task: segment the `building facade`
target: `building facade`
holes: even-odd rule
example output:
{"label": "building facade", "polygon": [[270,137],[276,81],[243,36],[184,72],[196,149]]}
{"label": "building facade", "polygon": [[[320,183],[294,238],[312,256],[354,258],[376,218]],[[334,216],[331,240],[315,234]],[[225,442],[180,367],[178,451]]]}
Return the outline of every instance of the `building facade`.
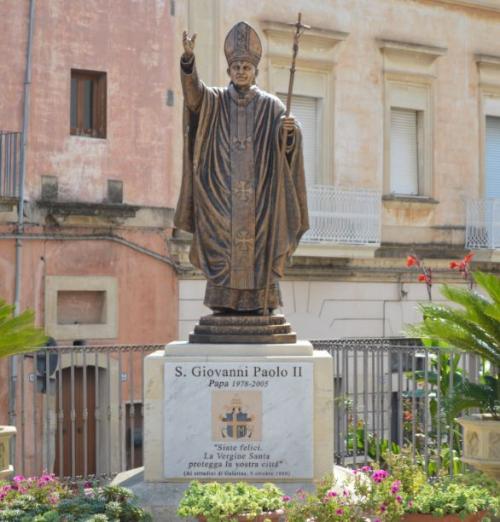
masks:
{"label": "building facade", "polygon": [[[497,36],[500,26],[500,5],[496,1],[468,0],[331,0],[319,3],[240,2],[217,0],[178,2],[178,35],[183,27],[199,34],[195,51],[201,76],[209,86],[227,84],[223,46],[224,36],[236,21],[245,19],[259,32],[265,49],[259,68],[258,85],[284,99],[287,93],[292,39],[292,24],[301,9],[303,22],[312,27],[301,38],[291,110],[303,126],[311,230],[307,233],[292,260],[282,287],[285,314],[302,339],[400,335],[406,324],[420,320],[417,303],[428,298],[425,285],[417,282],[417,271],[405,268],[405,256],[417,253],[434,272],[433,300],[440,300],[439,283],[461,281],[448,264],[473,249],[477,268],[499,271],[500,220],[500,45]],[[179,286],[179,337],[185,339],[198,317],[207,311],[202,302],[204,283],[195,271],[182,274]],[[188,239],[174,236],[173,245],[184,262]],[[178,36],[176,53],[182,53]]]}
{"label": "building facade", "polygon": [[[174,6],[169,2],[45,2],[27,1],[0,3],[0,47],[4,55],[0,65],[2,84],[0,99],[0,297],[22,309],[30,308],[36,311],[36,323],[60,345],[84,344],[163,344],[177,338],[177,272],[168,247],[179,180],[173,175],[181,160],[172,152],[178,148],[180,129],[172,99],[175,81],[172,75],[176,24]],[[15,373],[22,370],[0,361],[0,425],[24,415],[28,420],[22,435],[27,442],[25,460],[35,459],[33,441],[48,441],[43,450],[56,443],[56,423],[52,423],[43,434],[39,430],[58,400],[54,393],[41,394],[26,403],[20,389],[30,398],[37,379],[20,382]],[[60,397],[69,397],[72,381],[88,379],[87,399],[111,405],[119,399],[104,393],[115,382],[132,381],[131,373],[141,371],[127,355],[121,362],[103,357],[88,358],[83,371],[81,359],[73,370],[69,355],[59,357],[58,366],[63,383]],[[64,402],[57,407],[68,420],[75,412],[75,403]],[[117,428],[101,422],[103,441]],[[141,397],[140,379],[136,378],[135,398]],[[9,381],[17,386],[17,394],[9,393]],[[135,401],[123,396],[132,412]],[[39,416],[38,429],[31,422],[35,414]],[[31,360],[17,361],[30,367]],[[76,412],[78,423],[83,410]]]}
{"label": "building facade", "polygon": [[[284,99],[287,93],[293,24],[298,10],[311,28],[301,38],[291,110],[302,126],[311,226],[290,263],[282,287],[285,314],[301,339],[326,339],[346,337],[399,337],[406,324],[420,320],[417,303],[428,299],[425,285],[417,282],[417,271],[404,266],[408,254],[418,254],[433,271],[433,300],[440,300],[439,283],[461,283],[461,275],[449,270],[449,262],[473,250],[475,267],[498,273],[500,267],[500,6],[497,0],[327,0],[322,2],[213,0],[36,1],[0,2],[0,79],[0,297],[36,312],[36,323],[60,344],[159,344],[186,338],[201,314],[210,313],[203,305],[205,281],[188,262],[189,237],[172,228],[182,169],[182,95],[178,71],[183,29],[198,33],[195,52],[201,77],[209,86],[227,84],[223,44],[226,33],[237,21],[247,20],[260,34],[264,50],[259,69],[258,85]],[[66,353],[58,360],[59,397],[67,397],[71,382],[89,380],[95,392],[86,398],[109,412],[108,420],[100,419],[95,429],[114,451],[96,448],[92,458],[96,465],[106,457],[110,471],[119,470],[123,456],[114,442],[125,427],[124,408],[131,448],[141,422],[139,374],[122,397],[122,383],[141,368],[132,364],[143,352],[120,359],[98,355],[91,361]],[[35,399],[28,405],[9,401],[8,385],[0,387],[0,425],[16,412],[38,420],[25,426],[26,458],[36,462],[37,439],[48,456],[43,467],[68,474],[54,459],[64,419],[82,418],[84,411],[50,393],[36,395],[35,380],[11,382]],[[7,383],[14,369],[0,362],[0,382]],[[37,373],[28,360],[21,376]],[[62,444],[74,452],[74,443]]]}

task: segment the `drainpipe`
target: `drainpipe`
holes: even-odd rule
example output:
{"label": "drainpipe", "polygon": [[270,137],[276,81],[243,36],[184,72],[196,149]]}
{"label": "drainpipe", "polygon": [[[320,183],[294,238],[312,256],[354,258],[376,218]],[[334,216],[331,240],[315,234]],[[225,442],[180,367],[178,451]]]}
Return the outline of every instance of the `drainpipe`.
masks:
{"label": "drainpipe", "polygon": [[[20,157],[20,167],[18,209],[17,232],[18,236],[22,236],[24,232],[24,185],[26,169],[26,159],[27,137],[29,122],[30,94],[31,79],[32,47],[35,12],[35,0],[30,0],[29,7],[29,12],[28,33],[26,55],[26,63],[23,96],[22,143]],[[20,311],[21,281],[22,249],[22,238],[17,236],[15,246],[15,277],[14,300],[14,314],[18,315]],[[15,424],[16,414],[16,393],[17,371],[17,356],[10,357],[9,402],[9,424]],[[12,446],[12,462],[15,462],[15,440]]]}

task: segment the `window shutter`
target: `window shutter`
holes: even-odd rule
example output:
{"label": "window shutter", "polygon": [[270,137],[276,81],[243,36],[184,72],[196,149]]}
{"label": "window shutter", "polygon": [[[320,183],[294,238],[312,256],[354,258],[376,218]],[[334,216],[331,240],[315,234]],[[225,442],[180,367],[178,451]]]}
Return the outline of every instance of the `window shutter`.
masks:
{"label": "window shutter", "polygon": [[93,137],[106,138],[106,73],[102,72],[91,71],[71,70],[71,97],[70,130],[71,134],[89,137]]}
{"label": "window shutter", "polygon": [[[318,125],[319,116],[318,103],[318,99],[306,96],[292,96],[291,112],[300,125],[302,130],[304,163],[304,167],[307,185],[310,186],[318,182],[320,178],[318,169],[320,155],[319,148]],[[278,97],[286,104],[286,95],[278,93]]]}
{"label": "window shutter", "polygon": [[500,198],[500,117],[488,116],[486,118],[486,171],[485,196],[487,197]]}
{"label": "window shutter", "polygon": [[96,126],[99,138],[106,138],[106,113],[107,109],[106,105],[107,95],[107,87],[106,74],[104,73],[99,76],[96,82],[97,86],[96,91],[97,91],[96,102]]}
{"label": "window shutter", "polygon": [[70,118],[70,129],[75,129],[78,127],[77,118],[77,112],[78,106],[77,108],[78,98],[78,83],[77,79],[72,77],[71,80],[71,87]]}
{"label": "window shutter", "polygon": [[94,80],[91,78],[86,78],[81,80],[83,87],[83,128],[86,134],[91,135],[96,122],[94,110],[95,103],[95,93]]}
{"label": "window shutter", "polygon": [[390,177],[391,193],[413,195],[418,195],[419,191],[418,182],[418,154],[417,131],[417,111],[404,109],[399,109],[391,108],[391,137],[390,148],[391,152]]}

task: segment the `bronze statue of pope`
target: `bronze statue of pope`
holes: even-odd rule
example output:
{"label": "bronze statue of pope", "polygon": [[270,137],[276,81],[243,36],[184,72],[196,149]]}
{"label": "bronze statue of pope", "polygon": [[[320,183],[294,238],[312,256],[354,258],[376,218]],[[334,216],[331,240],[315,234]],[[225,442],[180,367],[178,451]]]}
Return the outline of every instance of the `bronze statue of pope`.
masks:
{"label": "bronze statue of pope", "polygon": [[[284,272],[285,263],[295,250],[302,235],[308,228],[308,220],[301,132],[293,117],[285,118],[285,107],[278,98],[259,89],[255,83],[262,49],[258,34],[246,22],[238,22],[226,36],[224,49],[228,64],[229,86],[224,88],[207,87],[198,77],[194,52],[196,35],[183,34],[184,53],[181,58],[181,79],[184,96],[184,145],[182,186],[174,221],[176,227],[193,234],[190,256],[191,263],[201,270],[207,279],[204,304],[216,312],[238,313],[263,313],[266,285],[269,284],[268,307],[271,311],[281,305],[281,300],[278,281]],[[271,235],[269,230],[275,224],[275,233]],[[282,133],[287,133],[286,140],[281,141]],[[279,161],[280,154],[285,155],[285,161]],[[281,183],[276,183],[277,176],[282,176]],[[285,151],[281,147],[281,142],[286,143]],[[270,245],[271,236],[276,239]],[[276,192],[280,186],[280,197]]]}

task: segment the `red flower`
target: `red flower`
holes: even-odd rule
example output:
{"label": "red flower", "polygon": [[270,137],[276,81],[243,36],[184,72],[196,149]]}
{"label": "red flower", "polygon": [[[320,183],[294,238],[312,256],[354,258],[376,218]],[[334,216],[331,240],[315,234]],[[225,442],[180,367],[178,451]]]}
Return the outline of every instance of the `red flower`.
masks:
{"label": "red flower", "polygon": [[474,256],[474,252],[472,252],[468,254],[459,262],[455,261],[451,261],[449,265],[450,269],[454,269],[460,271],[460,272],[464,272],[468,271],[468,268]]}
{"label": "red flower", "polygon": [[465,256],[463,260],[464,263],[466,264],[470,264],[471,261],[475,254],[472,252],[471,252]]}
{"label": "red flower", "polygon": [[406,260],[406,266],[409,267],[416,265],[418,266],[418,261],[416,257],[411,255],[409,255]]}

